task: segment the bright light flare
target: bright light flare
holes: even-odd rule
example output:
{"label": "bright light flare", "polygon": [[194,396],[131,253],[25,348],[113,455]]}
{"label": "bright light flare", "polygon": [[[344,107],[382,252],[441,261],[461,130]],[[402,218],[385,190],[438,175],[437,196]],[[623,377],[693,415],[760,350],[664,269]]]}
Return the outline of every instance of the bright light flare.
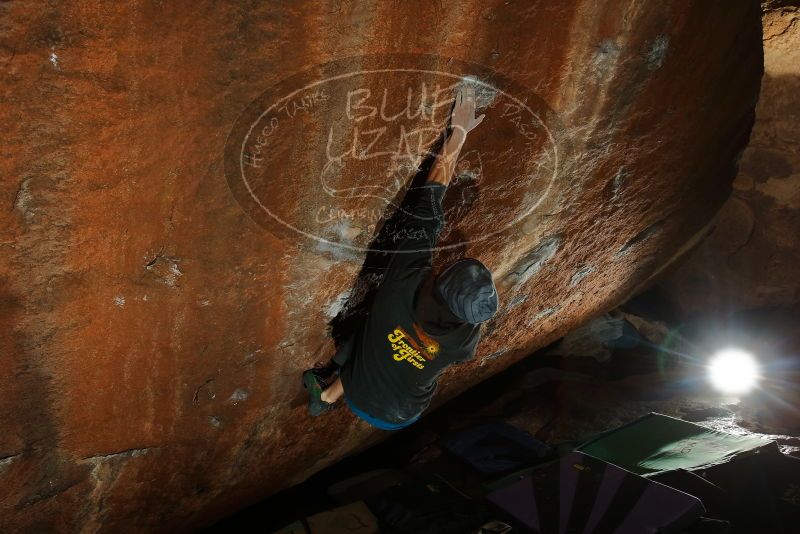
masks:
{"label": "bright light flare", "polygon": [[719,352],[712,357],[709,363],[709,379],[713,386],[720,391],[727,394],[745,394],[757,384],[759,376],[759,366],[752,354],[739,349],[729,348]]}

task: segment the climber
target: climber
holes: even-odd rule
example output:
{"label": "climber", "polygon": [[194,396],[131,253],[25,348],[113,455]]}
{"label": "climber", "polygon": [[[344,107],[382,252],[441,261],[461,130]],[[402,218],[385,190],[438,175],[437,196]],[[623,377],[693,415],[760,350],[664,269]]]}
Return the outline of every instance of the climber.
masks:
{"label": "climber", "polygon": [[467,86],[457,92],[442,146],[424,185],[409,189],[406,208],[401,213],[401,236],[373,300],[366,320],[359,330],[342,343],[329,363],[303,372],[303,382],[310,395],[309,411],[314,417],[329,411],[343,394],[352,413],[378,428],[393,431],[415,422],[430,403],[440,374],[450,365],[472,359],[480,336],[480,324],[494,316],[498,307],[498,298],[491,273],[479,260],[468,258],[453,262],[437,275],[432,272],[432,251],[444,223],[442,199],[454,173],[455,165],[468,133],[482,122],[484,115],[475,118],[475,90]]}

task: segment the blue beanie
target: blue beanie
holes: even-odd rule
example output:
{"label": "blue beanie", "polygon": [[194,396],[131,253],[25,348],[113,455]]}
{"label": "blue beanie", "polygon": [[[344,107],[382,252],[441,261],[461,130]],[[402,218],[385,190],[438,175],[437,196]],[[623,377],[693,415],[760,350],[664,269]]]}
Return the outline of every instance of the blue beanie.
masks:
{"label": "blue beanie", "polygon": [[498,310],[498,297],[490,270],[477,259],[468,258],[457,261],[445,269],[437,278],[437,289],[452,313],[465,322],[476,324],[488,321]]}

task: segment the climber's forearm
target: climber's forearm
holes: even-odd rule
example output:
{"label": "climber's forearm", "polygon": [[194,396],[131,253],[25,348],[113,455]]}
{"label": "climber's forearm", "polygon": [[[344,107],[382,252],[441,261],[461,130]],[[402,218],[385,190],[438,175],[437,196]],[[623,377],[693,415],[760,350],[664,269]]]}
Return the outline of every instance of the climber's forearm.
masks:
{"label": "climber's forearm", "polygon": [[455,171],[457,161],[462,147],[466,138],[464,131],[459,129],[454,129],[444,142],[428,177],[428,181],[442,184],[448,186],[452,178]]}
{"label": "climber's forearm", "polygon": [[448,186],[454,174],[459,154],[469,132],[478,126],[485,119],[485,114],[475,117],[476,102],[475,97],[475,88],[469,84],[459,89],[454,99],[453,108],[450,118],[450,134],[445,140],[428,177],[428,181]]}

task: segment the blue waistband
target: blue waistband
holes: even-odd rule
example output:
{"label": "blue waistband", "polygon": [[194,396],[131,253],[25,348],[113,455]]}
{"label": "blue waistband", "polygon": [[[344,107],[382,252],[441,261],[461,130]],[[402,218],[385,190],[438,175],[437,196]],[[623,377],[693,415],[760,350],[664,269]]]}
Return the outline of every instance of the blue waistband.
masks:
{"label": "blue waistband", "polygon": [[403,423],[389,423],[371,416],[353,405],[345,395],[345,399],[350,409],[354,414],[374,427],[385,430],[399,430],[412,424],[418,420],[419,416]]}

